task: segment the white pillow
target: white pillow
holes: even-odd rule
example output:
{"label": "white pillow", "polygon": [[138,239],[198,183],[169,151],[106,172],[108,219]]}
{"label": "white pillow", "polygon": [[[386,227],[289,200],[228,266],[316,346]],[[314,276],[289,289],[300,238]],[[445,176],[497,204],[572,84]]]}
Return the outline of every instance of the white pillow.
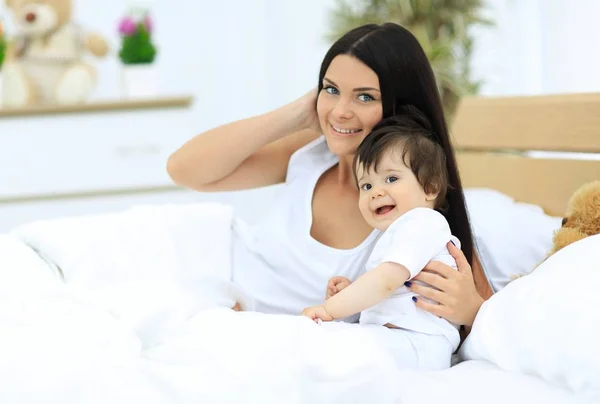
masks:
{"label": "white pillow", "polygon": [[500,192],[490,189],[466,189],[465,194],[466,202],[481,263],[494,291],[497,292],[518,276],[530,273],[545,257],[552,245],[553,231],[561,227],[562,218],[546,215],[542,208],[536,205],[515,202],[512,198]]}
{"label": "white pillow", "polygon": [[34,294],[49,287],[53,287],[58,282],[60,282],[60,278],[36,252],[18,239],[9,235],[0,235],[0,300],[10,296],[21,296],[27,293]]}
{"label": "white pillow", "polygon": [[208,203],[148,205],[135,206],[120,212],[45,220],[28,223],[13,229],[9,234],[30,246],[50,261],[57,265],[67,283],[91,289],[106,287],[125,282],[171,279],[177,281],[189,282],[206,277],[230,279],[230,265],[233,210],[228,204]]}
{"label": "white pillow", "polygon": [[535,375],[549,382],[560,385],[600,402],[600,234],[579,241],[564,248],[549,258],[531,274],[513,282],[486,302],[479,311],[472,330],[459,352],[465,359],[486,360],[505,370]]}

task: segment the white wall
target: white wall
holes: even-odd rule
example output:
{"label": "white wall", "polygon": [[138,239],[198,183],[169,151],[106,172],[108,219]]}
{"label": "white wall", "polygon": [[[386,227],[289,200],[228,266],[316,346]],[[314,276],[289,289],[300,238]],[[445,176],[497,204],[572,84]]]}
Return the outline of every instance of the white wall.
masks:
{"label": "white wall", "polygon": [[600,39],[600,32],[597,28],[597,17],[600,13],[600,0],[487,0],[488,13],[497,21],[494,29],[478,28],[474,30],[477,40],[475,53],[472,66],[475,76],[486,80],[482,90],[482,95],[508,95],[586,92],[600,92],[600,54],[597,50],[597,44]]}
{"label": "white wall", "polygon": [[472,70],[475,78],[483,80],[481,93],[485,95],[538,94],[543,92],[542,57],[542,28],[539,13],[539,0],[486,0],[486,13],[496,24],[492,27],[477,27],[472,30],[475,40],[474,52],[472,62]]}
{"label": "white wall", "polygon": [[574,1],[558,0],[553,0],[541,7],[541,18],[544,29],[543,45],[542,50],[544,61],[544,79],[546,92],[579,92],[600,91],[600,52],[598,52],[598,44],[600,40],[600,31],[598,27],[598,17],[600,13],[600,1],[594,0],[578,0]]}

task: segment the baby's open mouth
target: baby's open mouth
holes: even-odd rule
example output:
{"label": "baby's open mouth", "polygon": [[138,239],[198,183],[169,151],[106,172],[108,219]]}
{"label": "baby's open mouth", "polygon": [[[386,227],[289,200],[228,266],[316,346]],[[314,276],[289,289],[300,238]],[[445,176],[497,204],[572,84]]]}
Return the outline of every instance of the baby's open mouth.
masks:
{"label": "baby's open mouth", "polygon": [[395,206],[396,205],[385,205],[376,209],[375,212],[378,215],[384,215],[390,212]]}

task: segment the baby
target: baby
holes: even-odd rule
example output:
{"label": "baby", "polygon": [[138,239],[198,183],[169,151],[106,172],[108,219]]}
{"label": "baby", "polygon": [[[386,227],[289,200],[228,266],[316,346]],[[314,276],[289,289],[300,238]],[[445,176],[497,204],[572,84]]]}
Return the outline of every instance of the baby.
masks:
{"label": "baby", "polygon": [[[329,321],[346,318],[360,312],[360,323],[391,328],[400,333],[410,333],[411,343],[404,345],[394,344],[394,353],[399,362],[404,355],[415,355],[414,349],[444,352],[449,363],[451,354],[458,346],[460,339],[457,326],[445,320],[416,307],[416,298],[405,285],[432,260],[442,261],[456,270],[456,263],[446,247],[448,242],[452,242],[460,249],[460,241],[453,236],[446,218],[439,211],[445,212],[448,183],[445,157],[442,147],[434,141],[429,124],[425,117],[415,109],[409,109],[409,113],[387,119],[378,124],[359,146],[354,161],[356,180],[359,191],[359,208],[365,220],[382,233],[367,261],[365,273],[353,282],[344,277],[332,277],[328,283],[325,304],[305,308],[301,314],[316,320]],[[431,347],[437,344],[445,345],[441,351]]]}

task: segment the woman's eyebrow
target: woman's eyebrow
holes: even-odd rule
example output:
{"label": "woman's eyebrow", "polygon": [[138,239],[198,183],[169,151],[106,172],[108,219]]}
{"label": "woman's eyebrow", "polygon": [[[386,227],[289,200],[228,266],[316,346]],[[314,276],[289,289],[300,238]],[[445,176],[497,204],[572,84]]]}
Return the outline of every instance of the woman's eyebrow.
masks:
{"label": "woman's eyebrow", "polygon": [[379,89],[371,87],[361,87],[353,89],[354,92],[370,91],[374,91],[381,92]]}
{"label": "woman's eyebrow", "polygon": [[339,87],[335,82],[325,77],[324,80],[325,81],[329,82],[331,84],[336,87]]}
{"label": "woman's eyebrow", "polygon": [[[373,87],[361,87],[353,89],[354,92],[369,91],[373,91],[382,92],[378,89]],[[324,78],[324,81],[326,81],[332,85],[336,87],[339,87],[335,82],[327,78]]]}

